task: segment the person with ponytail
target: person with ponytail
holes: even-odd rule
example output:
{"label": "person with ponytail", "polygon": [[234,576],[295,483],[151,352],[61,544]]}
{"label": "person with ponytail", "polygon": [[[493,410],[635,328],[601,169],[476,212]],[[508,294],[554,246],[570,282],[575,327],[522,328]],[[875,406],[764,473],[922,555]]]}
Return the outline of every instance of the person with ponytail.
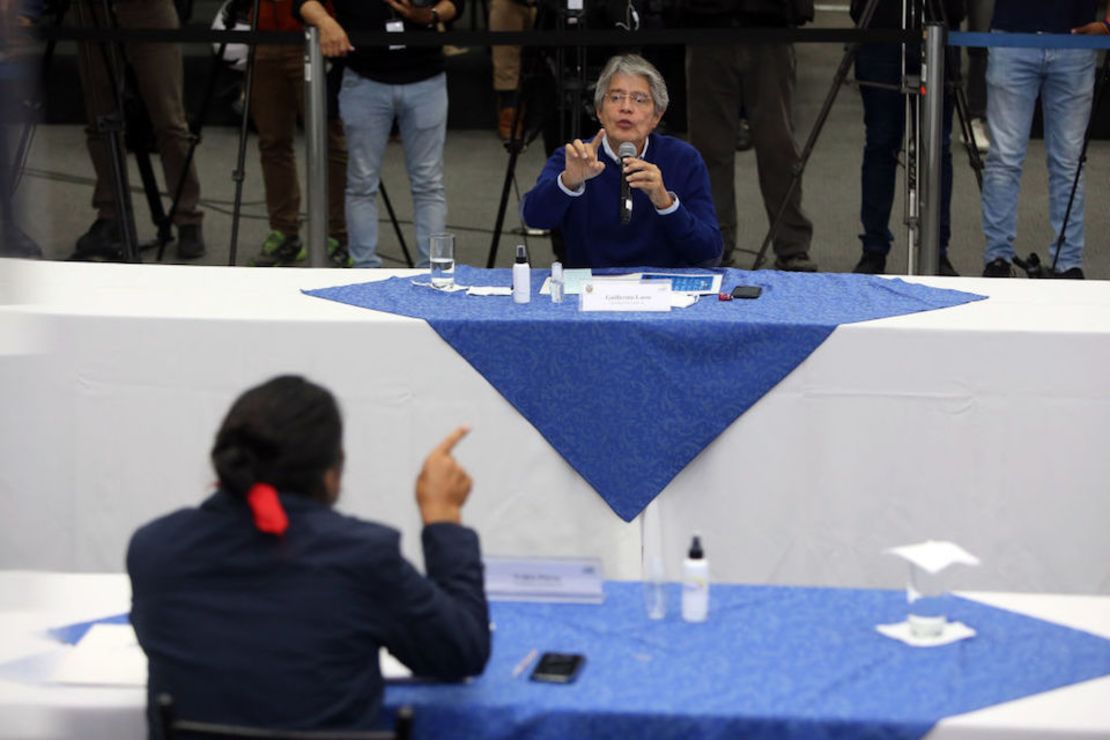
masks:
{"label": "person with ponytail", "polygon": [[460,426],[429,453],[416,481],[416,500],[424,525],[422,540],[427,576],[421,575],[401,554],[399,531],[344,515],[332,509],[339,496],[344,460],[341,413],[331,392],[300,377],[283,375],[247,391],[234,402],[216,436],[210,459],[219,479],[219,489],[197,507],[183,509],[142,526],[132,537],[126,559],[132,586],[131,620],[148,661],[148,716],[152,737],[158,738],[155,697],[164,692],[172,695],[179,715],[194,720],[290,729],[371,729],[377,722],[384,688],[377,656],[383,646],[419,675],[453,681],[481,673],[490,654],[490,633],[477,533],[461,525],[461,510],[470,492],[472,480],[451,454],[468,429]]}

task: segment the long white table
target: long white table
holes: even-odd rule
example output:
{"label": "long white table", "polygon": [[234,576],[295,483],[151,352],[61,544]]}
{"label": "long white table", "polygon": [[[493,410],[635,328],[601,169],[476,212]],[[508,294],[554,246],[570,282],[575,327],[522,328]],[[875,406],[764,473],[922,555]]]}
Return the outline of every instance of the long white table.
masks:
{"label": "long white table", "polygon": [[[597,555],[604,560],[607,578],[640,577],[640,527],[622,522],[516,411],[423,322],[306,297],[299,290],[383,278],[398,272],[109,265],[0,261],[0,354],[4,414],[0,414],[0,568],[121,571],[127,539],[136,526],[160,514],[202,500],[213,479],[206,456],[217,425],[235,394],[279,372],[302,373],[334,389],[345,411],[348,463],[341,509],[400,527],[408,556],[418,558],[418,518],[412,500],[412,480],[426,450],[459,422],[475,426],[458,453],[477,483],[465,515],[492,554]],[[1110,284],[929,278],[921,282],[987,294],[990,300],[938,311],[840,327],[823,346],[697,457],[658,498],[671,578],[692,531],[702,532],[716,579],[735,582],[886,587],[902,583],[902,567],[882,549],[927,538],[956,540],[984,563],[959,575],[957,587],[990,590],[1110,594],[1110,499],[1105,492],[1110,470],[1103,434],[1110,420]]]}
{"label": "long white table", "polygon": [[[147,735],[144,721],[145,689],[137,687],[100,687],[65,685],[51,682],[50,672],[72,648],[40,635],[43,629],[122,613],[129,609],[129,586],[123,574],[78,574],[0,571],[0,718],[0,740],[140,740]],[[1016,740],[1038,738],[1104,738],[1110,736],[1110,677],[1104,677],[942,720],[928,735],[929,740]],[[969,592],[961,595],[996,606],[1079,629],[1110,639],[1110,597]]]}

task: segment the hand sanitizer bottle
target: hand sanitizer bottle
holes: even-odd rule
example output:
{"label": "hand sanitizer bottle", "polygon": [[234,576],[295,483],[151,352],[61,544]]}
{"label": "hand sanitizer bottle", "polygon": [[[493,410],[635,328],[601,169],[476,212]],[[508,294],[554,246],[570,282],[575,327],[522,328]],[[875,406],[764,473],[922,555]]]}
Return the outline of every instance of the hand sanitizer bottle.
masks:
{"label": "hand sanitizer bottle", "polygon": [[551,265],[550,288],[550,294],[552,303],[562,303],[564,300],[564,280],[563,267],[561,262],[556,261]]}
{"label": "hand sanitizer bottle", "polygon": [[707,619],[709,599],[709,575],[708,562],[704,554],[699,536],[694,534],[687,557],[684,561],[681,606],[682,619],[688,622],[703,622]]}
{"label": "hand sanitizer bottle", "polygon": [[521,244],[516,247],[515,262],[512,269],[512,295],[514,303],[530,303],[531,286],[530,281],[530,268],[525,245]]}

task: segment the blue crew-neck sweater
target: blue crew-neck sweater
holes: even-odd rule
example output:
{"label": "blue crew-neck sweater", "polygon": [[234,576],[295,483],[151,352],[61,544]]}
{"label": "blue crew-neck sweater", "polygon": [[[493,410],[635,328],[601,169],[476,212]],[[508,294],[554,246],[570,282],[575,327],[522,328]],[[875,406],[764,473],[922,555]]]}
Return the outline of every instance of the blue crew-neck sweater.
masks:
{"label": "blue crew-neck sweater", "polygon": [[642,190],[632,189],[633,208],[631,222],[623,226],[619,221],[620,164],[603,145],[598,156],[607,165],[599,175],[586,181],[582,195],[570,195],[561,188],[557,180],[565,165],[565,150],[561,146],[549,158],[534,187],[525,195],[521,209],[524,222],[532,228],[561,228],[566,244],[565,262],[568,267],[662,267],[713,266],[719,263],[722,250],[722,240],[712,199],[706,166],[698,151],[684,141],[652,133],[641,158],[659,167],[666,187],[678,200],[677,208],[661,214]]}

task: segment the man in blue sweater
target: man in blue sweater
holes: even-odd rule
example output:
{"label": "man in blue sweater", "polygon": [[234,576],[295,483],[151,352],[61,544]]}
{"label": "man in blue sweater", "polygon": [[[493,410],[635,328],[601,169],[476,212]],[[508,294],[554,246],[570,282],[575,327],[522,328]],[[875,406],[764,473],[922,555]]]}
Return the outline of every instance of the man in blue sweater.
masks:
{"label": "man in blue sweater", "polygon": [[[990,48],[987,73],[988,101],[987,119],[991,144],[985,167],[982,190],[982,221],[986,243],[984,277],[1011,277],[1021,177],[1036,99],[1042,97],[1045,148],[1049,177],[1049,220],[1055,236],[1049,249],[1057,277],[1083,279],[1082,258],[1084,243],[1084,182],[1079,180],[1059,256],[1055,248],[1063,224],[1092,105],[1096,52],[1089,49],[999,47]],[[1065,34],[1094,20],[1097,0],[997,0],[992,23],[993,32]]]}
{"label": "man in blue sweater", "polygon": [[[574,140],[550,157],[532,190],[526,194],[522,204],[523,220],[532,228],[562,228],[566,243],[566,264],[571,267],[659,267],[714,266],[720,263],[722,244],[705,164],[696,150],[685,142],[653,133],[670,101],[663,78],[653,65],[635,54],[613,57],[601,72],[595,92],[595,106],[602,128],[590,141]],[[631,221],[622,225],[618,208],[622,177],[628,181],[632,202]],[[632,143],[637,153],[621,162],[618,152],[623,143]]]}

